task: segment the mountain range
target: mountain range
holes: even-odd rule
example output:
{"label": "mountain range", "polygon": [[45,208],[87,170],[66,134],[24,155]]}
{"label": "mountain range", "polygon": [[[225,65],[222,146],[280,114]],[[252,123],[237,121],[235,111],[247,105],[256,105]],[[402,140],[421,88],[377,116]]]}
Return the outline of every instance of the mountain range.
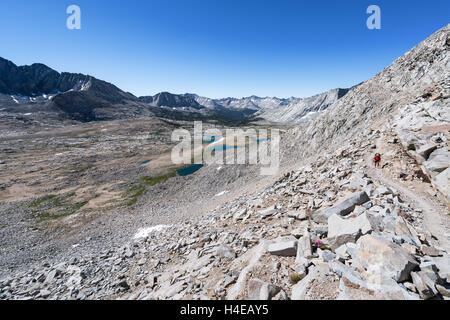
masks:
{"label": "mountain range", "polygon": [[152,96],[137,97],[130,93],[124,91],[112,84],[88,75],[64,72],[60,73],[43,64],[36,63],[29,66],[17,66],[12,62],[0,57],[0,111],[18,113],[52,112],[57,113],[59,117],[84,122],[132,118],[144,116],[154,116],[164,118],[180,120],[202,120],[211,119],[236,122],[262,120],[278,123],[298,123],[316,116],[345,95],[349,89],[335,89],[307,98],[294,98],[282,99],[274,97],[267,97],[263,98],[255,96],[240,98],[211,99],[193,94],[174,94],[167,92],[162,92]]}

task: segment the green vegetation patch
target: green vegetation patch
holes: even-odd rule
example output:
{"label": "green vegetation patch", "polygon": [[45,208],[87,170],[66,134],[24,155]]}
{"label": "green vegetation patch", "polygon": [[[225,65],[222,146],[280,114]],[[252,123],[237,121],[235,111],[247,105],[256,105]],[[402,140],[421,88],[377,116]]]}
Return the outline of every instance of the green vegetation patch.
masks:
{"label": "green vegetation patch", "polygon": [[33,218],[36,218],[39,222],[58,219],[64,217],[71,215],[75,213],[88,203],[88,201],[81,201],[75,202],[73,198],[76,196],[76,192],[72,192],[64,195],[47,195],[36,200],[29,204],[32,211]]}
{"label": "green vegetation patch", "polygon": [[138,198],[144,194],[147,189],[147,187],[156,185],[156,184],[164,182],[171,178],[177,176],[175,171],[167,174],[155,177],[144,176],[140,178],[133,182],[130,188],[125,192],[123,196],[127,198],[132,198],[127,201],[126,205],[129,206],[133,205],[137,202]]}
{"label": "green vegetation patch", "polygon": [[57,197],[56,195],[49,195],[45,196],[32,202],[33,203],[29,204],[29,207],[37,207],[42,204]]}
{"label": "green vegetation patch", "polygon": [[91,163],[88,164],[78,165],[70,167],[69,169],[64,172],[66,175],[75,174],[82,174],[86,172],[88,170],[96,167],[96,165]]}
{"label": "green vegetation patch", "polygon": [[289,276],[291,284],[297,284],[301,279],[302,281],[302,277],[297,273],[293,273]]}

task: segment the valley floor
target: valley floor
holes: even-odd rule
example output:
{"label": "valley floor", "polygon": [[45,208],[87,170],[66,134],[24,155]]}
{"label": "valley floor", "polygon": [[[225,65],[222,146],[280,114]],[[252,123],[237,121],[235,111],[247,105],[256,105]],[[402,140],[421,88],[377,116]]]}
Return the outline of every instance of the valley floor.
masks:
{"label": "valley floor", "polygon": [[[180,222],[197,217],[245,190],[257,189],[264,181],[247,173],[250,169],[245,166],[203,168],[199,174],[186,177],[177,176],[177,169],[184,166],[171,164],[170,154],[175,143],[171,141],[171,134],[176,127],[191,130],[193,123],[146,118],[139,120],[113,121],[58,127],[42,127],[31,130],[28,134],[11,135],[0,137],[0,275],[5,276],[27,269],[34,264],[43,261],[53,262],[99,252],[126,243],[139,229],[154,225]],[[205,123],[205,130],[213,125]]]}

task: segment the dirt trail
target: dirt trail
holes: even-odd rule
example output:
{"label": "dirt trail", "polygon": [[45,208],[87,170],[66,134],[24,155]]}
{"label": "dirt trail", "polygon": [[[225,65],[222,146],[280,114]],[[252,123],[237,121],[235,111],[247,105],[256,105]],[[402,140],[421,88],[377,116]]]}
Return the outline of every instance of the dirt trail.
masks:
{"label": "dirt trail", "polygon": [[[437,238],[441,247],[450,253],[450,216],[448,215],[447,208],[442,204],[438,203],[435,199],[431,199],[429,194],[427,194],[424,187],[419,183],[411,181],[396,181],[391,178],[389,173],[385,170],[380,168],[374,168],[372,159],[373,155],[369,154],[366,158],[366,162],[368,166],[367,175],[371,178],[382,183],[384,185],[395,189],[400,193],[403,198],[407,198],[417,208],[423,211],[423,219],[424,228]],[[376,140],[377,151],[382,155],[386,153],[393,148],[388,147],[382,136]]]}

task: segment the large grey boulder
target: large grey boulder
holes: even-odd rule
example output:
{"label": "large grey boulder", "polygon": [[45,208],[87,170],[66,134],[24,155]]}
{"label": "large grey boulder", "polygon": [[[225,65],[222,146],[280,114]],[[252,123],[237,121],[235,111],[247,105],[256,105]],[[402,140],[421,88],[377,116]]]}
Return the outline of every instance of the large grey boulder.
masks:
{"label": "large grey boulder", "polygon": [[431,280],[438,284],[441,284],[445,282],[440,276],[438,272],[439,269],[437,267],[433,262],[427,261],[429,262],[424,262],[420,264],[420,266],[421,272],[422,272],[428,276]]}
{"label": "large grey boulder", "polygon": [[346,265],[338,261],[330,261],[329,264],[330,271],[331,270],[341,278],[339,287],[340,289],[340,293],[337,299],[340,300],[379,300],[384,299],[383,295],[378,291],[369,289],[369,285],[363,280],[360,274],[353,269]]}
{"label": "large grey boulder", "polygon": [[308,275],[292,287],[291,300],[305,300],[308,292],[309,285],[314,281],[326,276],[329,271],[328,264],[323,263],[316,265],[309,268]]}
{"label": "large grey boulder", "polygon": [[444,279],[447,279],[447,282],[450,282],[450,255],[446,254],[442,255],[444,256],[434,257],[432,258],[432,262],[435,264],[438,269],[439,276]]}
{"label": "large grey boulder", "polygon": [[355,218],[344,219],[339,216],[334,214],[328,218],[328,239],[332,250],[335,250],[340,247],[340,246],[349,242],[355,242],[362,235],[366,234],[370,232],[374,229],[373,222],[369,219],[369,215],[366,213],[364,213]]}
{"label": "large grey boulder", "polygon": [[297,241],[285,241],[283,242],[279,242],[273,243],[268,246],[268,252],[274,255],[283,256],[296,256],[297,252]]}
{"label": "large grey boulder", "polygon": [[421,242],[416,231],[415,230],[405,219],[399,216],[397,216],[395,222],[394,228],[395,234],[401,237],[405,236],[405,235],[409,237],[414,243],[415,246],[419,247],[421,244]]}
{"label": "large grey boulder", "polygon": [[407,129],[402,129],[397,131],[397,136],[398,136],[403,147],[407,150],[415,150],[419,139]]}
{"label": "large grey boulder", "polygon": [[333,261],[329,263],[330,269],[340,277],[341,277],[339,289],[340,289],[340,293],[337,299],[340,300],[411,300],[417,300],[419,297],[409,292],[392,279],[386,279],[381,283],[374,284],[367,281],[355,270],[344,264],[338,261]]}
{"label": "large grey boulder", "polygon": [[438,191],[442,193],[446,200],[450,202],[450,168],[447,168],[446,170],[442,172],[433,179],[432,180],[432,184]]}
{"label": "large grey boulder", "polygon": [[421,298],[424,299],[429,299],[435,297],[439,293],[435,285],[437,284],[423,271],[419,271],[421,272],[412,272],[411,275],[414,284],[418,291]]}
{"label": "large grey boulder", "polygon": [[249,280],[248,285],[247,291],[248,293],[248,298],[251,300],[271,300],[281,289],[280,287],[267,283],[259,279],[254,278],[256,279],[253,279]]}
{"label": "large grey boulder", "polygon": [[432,153],[427,161],[423,163],[423,170],[427,173],[433,178],[445,170],[450,167],[450,153],[447,149],[443,148],[437,150]]}
{"label": "large grey boulder", "polygon": [[431,144],[422,145],[417,151],[416,149],[417,154],[424,158],[426,160],[427,160],[430,154],[437,149],[438,145],[433,143],[429,143]]}
{"label": "large grey boulder", "polygon": [[273,215],[277,213],[275,206],[272,206],[265,209],[261,210],[258,211],[258,214],[262,217],[260,218],[265,218]]}
{"label": "large grey boulder", "polygon": [[355,193],[349,196],[341,202],[329,208],[326,208],[318,212],[313,215],[313,220],[318,223],[327,223],[328,218],[334,214],[341,216],[345,216],[352,212],[357,205],[361,205],[371,200],[370,199],[366,192],[362,190],[362,192]]}
{"label": "large grey boulder", "polygon": [[320,258],[323,262],[327,262],[332,261],[336,259],[336,254],[328,250],[323,250],[319,248],[318,247],[317,252],[319,256],[319,260]]}
{"label": "large grey boulder", "polygon": [[403,282],[409,279],[411,271],[412,271],[418,268],[419,264],[412,255],[400,246],[386,239],[380,237],[376,237],[372,235],[364,235],[357,242],[357,259],[359,264],[366,269],[368,277],[375,283],[381,281],[386,277],[391,278],[398,282]]}

